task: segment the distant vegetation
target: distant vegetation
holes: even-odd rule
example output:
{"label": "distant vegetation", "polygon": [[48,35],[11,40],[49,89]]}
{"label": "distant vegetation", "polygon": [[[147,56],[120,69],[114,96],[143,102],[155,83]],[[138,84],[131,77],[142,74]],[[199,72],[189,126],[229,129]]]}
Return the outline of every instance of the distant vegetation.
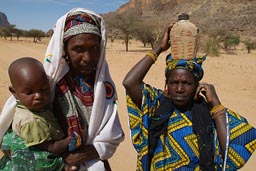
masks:
{"label": "distant vegetation", "polygon": [[113,41],[116,39],[122,39],[126,47],[127,52],[129,49],[129,40],[134,39],[139,40],[145,46],[153,47],[161,37],[163,29],[168,23],[176,21],[178,14],[185,12],[190,15],[190,20],[200,28],[203,39],[200,42],[200,50],[202,50],[209,55],[217,56],[222,51],[228,53],[234,53],[238,45],[242,45],[244,44],[249,54],[253,48],[254,49],[256,40],[255,33],[256,20],[255,19],[256,13],[255,2],[250,0],[224,0],[217,0],[213,1],[205,0],[192,0],[188,1],[178,0],[174,1],[168,0],[140,0],[142,1],[134,0],[130,0],[129,2],[122,6],[116,11],[104,15],[104,18],[107,24],[108,37]]}
{"label": "distant vegetation", "polygon": [[[157,20],[152,19],[150,23],[148,20],[143,20],[139,17],[136,11],[131,10],[128,12],[118,13],[114,13],[110,15],[105,19],[107,26],[107,35],[112,42],[116,39],[120,39],[123,40],[127,51],[129,51],[129,43],[131,39],[135,39],[141,42],[145,48],[147,46],[153,48],[160,39],[163,33],[162,32],[165,26]],[[242,40],[239,35],[227,30],[221,29],[213,29],[203,33],[204,38],[200,43],[201,50],[205,53],[212,56],[219,56],[220,50],[224,50],[227,53],[233,53],[237,46],[241,43],[243,43],[248,53],[251,53],[252,50],[256,49],[256,41],[249,38]],[[53,30],[49,30],[46,34],[44,31],[35,29],[27,30],[23,30],[19,29],[14,25],[8,25],[10,26],[0,27],[0,36],[5,39],[13,40],[15,37],[17,41],[21,37],[31,37],[34,43],[40,42],[42,38],[51,36],[53,34]]]}
{"label": "distant vegetation", "polygon": [[141,42],[144,46],[144,47],[148,45],[153,48],[157,41],[159,40],[162,33],[161,32],[163,27],[157,20],[149,22],[147,22],[139,18],[135,10],[130,10],[130,11],[122,13],[118,13],[111,15],[107,18],[106,19],[107,26],[110,31],[108,32],[108,36],[112,41],[115,39],[120,39],[124,41],[126,47],[126,51],[130,50],[129,49],[129,42],[131,39],[135,39]]}
{"label": "distant vegetation", "polygon": [[15,37],[18,41],[20,37],[29,37],[33,38],[33,42],[35,43],[39,41],[41,41],[42,38],[47,36],[47,34],[41,30],[34,29],[28,30],[22,30],[15,27],[17,26],[13,25],[8,25],[10,26],[0,27],[0,36],[7,40],[8,38],[12,41]]}
{"label": "distant vegetation", "polygon": [[[129,51],[129,44],[132,39],[140,41],[144,47],[149,47],[153,48],[161,38],[163,29],[168,23],[173,22],[177,20],[177,15],[183,12],[189,13],[191,21],[199,27],[201,31],[200,50],[209,55],[218,56],[222,50],[227,53],[234,53],[238,45],[242,45],[247,51],[249,53],[256,48],[256,41],[255,32],[256,22],[255,18],[256,14],[255,2],[251,0],[224,0],[226,1],[218,0],[213,1],[203,0],[192,0],[188,1],[178,0],[174,1],[166,0],[143,0],[139,1],[135,0],[130,0],[129,2],[123,5],[118,10],[106,14],[102,14],[105,20],[107,27],[107,36],[110,41],[121,39],[125,46],[126,51]],[[5,39],[13,40],[15,37],[18,41],[20,37],[31,37],[32,42],[37,42],[46,36],[51,36],[54,30],[50,30],[46,33],[40,30],[33,29],[31,30],[23,30],[19,29],[14,25],[10,25],[5,27],[0,27],[0,36]]]}
{"label": "distant vegetation", "polygon": [[[126,51],[130,50],[129,49],[129,42],[131,39],[135,39],[141,42],[145,46],[150,46],[152,49],[159,40],[163,33],[162,32],[165,26],[156,20],[151,20],[150,22],[143,20],[137,15],[136,11],[130,10],[132,11],[120,13],[114,13],[110,15],[105,19],[107,24],[108,32],[108,37],[113,41],[116,39],[120,39],[124,41],[126,47]],[[213,29],[206,32],[200,34],[205,38],[201,40],[200,45],[202,51],[207,54],[211,56],[219,56],[220,50],[224,50],[227,53],[233,53],[236,48],[240,43],[244,43],[249,54],[251,50],[256,48],[256,41],[254,40],[246,39],[242,41],[239,34],[223,29]]]}
{"label": "distant vegetation", "polygon": [[248,39],[243,42],[245,45],[248,53],[252,52],[251,51],[251,50],[256,49],[256,41],[252,41],[251,39]]}
{"label": "distant vegetation", "polygon": [[225,30],[219,29],[212,29],[214,30],[210,30],[207,35],[206,43],[201,42],[202,48],[203,46],[203,51],[207,54],[213,56],[219,56],[219,50],[222,49],[226,51],[228,53],[232,53],[236,48],[236,46],[238,46],[240,42],[240,36],[231,32]]}

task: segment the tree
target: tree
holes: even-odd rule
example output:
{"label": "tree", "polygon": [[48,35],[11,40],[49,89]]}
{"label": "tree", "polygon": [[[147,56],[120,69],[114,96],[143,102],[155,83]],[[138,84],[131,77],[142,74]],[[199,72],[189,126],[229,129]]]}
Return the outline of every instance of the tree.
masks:
{"label": "tree", "polygon": [[23,30],[15,28],[14,27],[13,34],[16,35],[17,39],[18,41],[19,39],[19,37],[23,35]]}
{"label": "tree", "polygon": [[47,37],[52,37],[52,36],[54,32],[54,31],[55,30],[51,29],[47,31],[46,34]]}
{"label": "tree", "polygon": [[0,28],[0,33],[1,39],[4,35],[3,29],[5,28],[1,27]]}
{"label": "tree", "polygon": [[6,41],[7,37],[10,37],[11,42],[12,41],[12,37],[14,33],[16,28],[15,27],[17,26],[13,25],[7,25],[9,26],[2,27],[1,30],[1,35],[3,35]]}
{"label": "tree", "polygon": [[206,43],[203,47],[204,52],[208,55],[217,56],[219,56],[219,42],[214,39],[213,37],[209,37],[206,42]]}
{"label": "tree", "polygon": [[224,46],[225,51],[226,50],[230,50],[233,46],[235,50],[235,46],[239,45],[240,41],[240,37],[237,35],[235,35],[229,32],[224,38],[223,44]]}
{"label": "tree", "polygon": [[205,42],[207,42],[204,47],[205,52],[210,54],[211,55],[217,55],[218,57],[219,51],[219,47],[227,51],[225,52],[230,52],[227,50],[230,50],[233,46],[234,50],[235,48],[240,42],[240,36],[233,33],[229,31],[222,29],[213,29],[208,32],[208,40]]}
{"label": "tree", "polygon": [[117,29],[121,32],[122,36],[120,37],[124,40],[126,47],[126,51],[128,51],[129,40],[132,38],[132,34],[135,32],[135,28],[139,21],[138,17],[135,12],[131,11],[129,12],[127,12],[118,14],[114,14],[107,19],[106,18],[106,22],[109,28],[113,30],[116,29]]}
{"label": "tree", "polygon": [[135,29],[135,36],[137,39],[143,43],[143,44],[145,48],[146,44],[151,44],[149,45],[153,48],[156,42],[159,40],[161,31],[161,24],[157,23],[157,21],[154,22],[154,21],[149,22],[145,21],[141,21],[140,24],[136,25],[137,27]]}
{"label": "tree", "polygon": [[246,40],[243,42],[245,45],[248,53],[250,53],[252,49],[256,49],[256,41],[251,41],[253,40],[249,39],[247,40]]}
{"label": "tree", "polygon": [[226,34],[226,30],[218,29],[213,29],[208,31],[208,40],[207,38],[206,43],[207,44],[203,45],[203,49],[206,54],[215,56],[219,56],[219,48],[222,46],[220,45],[223,40],[224,42],[224,38]]}
{"label": "tree", "polygon": [[35,44],[37,41],[41,41],[41,37],[45,37],[46,36],[45,32],[44,32],[40,30],[32,29],[28,31],[27,31],[26,35],[29,37],[33,37],[34,40],[33,41]]}

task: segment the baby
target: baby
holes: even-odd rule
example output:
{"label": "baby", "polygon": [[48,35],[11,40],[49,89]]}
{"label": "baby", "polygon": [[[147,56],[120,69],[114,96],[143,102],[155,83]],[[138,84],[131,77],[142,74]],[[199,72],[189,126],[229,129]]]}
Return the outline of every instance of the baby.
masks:
{"label": "baby", "polygon": [[[47,76],[45,72],[42,64],[37,60],[33,58],[29,57],[24,57],[14,61],[10,66],[8,71],[11,84],[9,90],[13,95],[17,101],[12,127],[13,131],[20,137],[24,140],[26,147],[37,147],[43,151],[47,151],[55,155],[58,155],[68,150],[69,138],[65,138],[57,119],[50,109],[49,105],[50,103],[50,88]],[[45,165],[51,164],[45,160]]]}

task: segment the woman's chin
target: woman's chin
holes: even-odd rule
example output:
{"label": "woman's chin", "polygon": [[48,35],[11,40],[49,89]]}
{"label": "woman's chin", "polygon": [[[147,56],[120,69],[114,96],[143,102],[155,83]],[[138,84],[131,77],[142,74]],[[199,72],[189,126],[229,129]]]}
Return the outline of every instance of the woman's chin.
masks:
{"label": "woman's chin", "polygon": [[173,101],[173,103],[176,107],[180,109],[184,108],[184,109],[188,107],[189,106],[187,102],[188,101],[180,100],[177,100]]}
{"label": "woman's chin", "polygon": [[85,77],[87,77],[91,75],[92,71],[93,70],[80,70],[79,73]]}

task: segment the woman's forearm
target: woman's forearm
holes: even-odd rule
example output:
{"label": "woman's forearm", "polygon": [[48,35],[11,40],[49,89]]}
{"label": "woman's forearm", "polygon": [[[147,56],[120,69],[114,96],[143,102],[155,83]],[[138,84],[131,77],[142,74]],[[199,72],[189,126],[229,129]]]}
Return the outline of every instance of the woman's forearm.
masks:
{"label": "woman's forearm", "polygon": [[160,42],[153,50],[153,51],[147,53],[145,57],[140,60],[128,73],[125,77],[123,81],[123,85],[125,88],[127,93],[132,99],[134,103],[138,106],[140,106],[142,98],[142,90],[141,86],[144,78],[153,64],[154,64],[157,59],[157,58],[162,52],[167,50],[170,46],[168,43],[169,39],[169,32],[172,26],[173,25],[169,25],[165,31],[161,41]]}
{"label": "woman's forearm", "polygon": [[220,145],[223,156],[224,156],[226,148],[227,132],[226,120],[226,116],[225,113],[221,115],[216,118],[215,121],[217,133],[217,135]]}
{"label": "woman's forearm", "polygon": [[141,86],[144,78],[147,73],[151,67],[154,62],[150,57],[146,56],[140,60],[128,73],[125,77],[123,81],[123,85],[125,88],[127,93],[133,100],[136,105],[140,106],[141,101],[142,97],[142,90]]}
{"label": "woman's forearm", "polygon": [[66,153],[62,156],[64,160],[68,165],[77,166],[85,162],[86,161],[97,159],[99,158],[99,154],[98,153],[93,145],[87,145],[80,147],[81,148],[75,150],[71,152],[68,152]]}

